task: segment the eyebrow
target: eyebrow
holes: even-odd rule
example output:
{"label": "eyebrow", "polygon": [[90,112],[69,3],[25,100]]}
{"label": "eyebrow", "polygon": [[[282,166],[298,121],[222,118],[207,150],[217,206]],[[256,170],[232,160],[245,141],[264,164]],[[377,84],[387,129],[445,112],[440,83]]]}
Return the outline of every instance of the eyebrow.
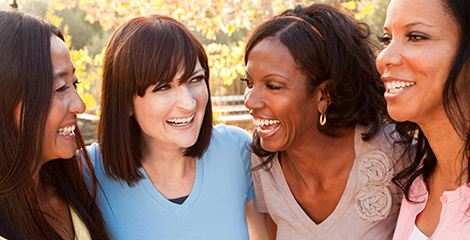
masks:
{"label": "eyebrow", "polygon": [[[57,73],[53,75],[53,80],[55,80],[59,78],[61,78],[69,74],[69,72],[67,71],[64,71]],[[73,68],[73,69],[72,73],[74,74],[76,70],[76,68]]]}
{"label": "eyebrow", "polygon": [[[432,28],[434,28],[434,26],[421,22],[417,21],[418,22],[412,22],[405,25],[405,28],[409,28],[417,25],[422,25]],[[388,27],[384,26],[383,29],[385,30],[389,30]]]}
{"label": "eyebrow", "polygon": [[[273,73],[269,74],[268,74],[264,76],[263,75],[263,79],[274,76],[277,77],[283,78],[289,81],[291,81],[290,79],[282,75],[277,74]],[[249,77],[251,78],[251,76],[245,69],[245,74]]]}

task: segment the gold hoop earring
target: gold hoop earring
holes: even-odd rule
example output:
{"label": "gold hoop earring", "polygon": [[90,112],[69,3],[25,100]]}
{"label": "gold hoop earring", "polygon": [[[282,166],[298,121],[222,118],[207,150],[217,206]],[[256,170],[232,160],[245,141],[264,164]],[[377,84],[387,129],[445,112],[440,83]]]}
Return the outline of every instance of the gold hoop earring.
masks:
{"label": "gold hoop earring", "polygon": [[320,125],[323,126],[326,124],[326,115],[325,113],[321,113],[319,121]]}

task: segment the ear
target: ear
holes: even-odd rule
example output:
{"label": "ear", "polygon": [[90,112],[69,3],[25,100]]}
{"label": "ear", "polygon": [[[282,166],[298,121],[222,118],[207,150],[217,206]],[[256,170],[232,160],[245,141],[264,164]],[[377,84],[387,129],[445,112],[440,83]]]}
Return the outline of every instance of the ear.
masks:
{"label": "ear", "polygon": [[135,93],[132,99],[132,102],[128,104],[128,116],[131,117],[134,113],[134,105],[137,97],[139,97],[137,93]]}
{"label": "ear", "polygon": [[134,109],[132,104],[129,108],[128,112],[128,116],[131,117],[134,113]]}
{"label": "ear", "polygon": [[326,88],[330,80],[328,79],[323,82],[317,87],[318,93],[318,110],[320,113],[324,113],[328,110],[327,109],[331,102],[331,99],[329,94]]}

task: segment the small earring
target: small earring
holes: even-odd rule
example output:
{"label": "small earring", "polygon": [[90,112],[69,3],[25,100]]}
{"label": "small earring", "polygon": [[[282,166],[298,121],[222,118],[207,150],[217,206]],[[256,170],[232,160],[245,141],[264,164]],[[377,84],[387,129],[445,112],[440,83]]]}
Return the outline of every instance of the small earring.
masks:
{"label": "small earring", "polygon": [[326,124],[326,115],[325,113],[321,113],[319,121],[320,125],[323,126]]}

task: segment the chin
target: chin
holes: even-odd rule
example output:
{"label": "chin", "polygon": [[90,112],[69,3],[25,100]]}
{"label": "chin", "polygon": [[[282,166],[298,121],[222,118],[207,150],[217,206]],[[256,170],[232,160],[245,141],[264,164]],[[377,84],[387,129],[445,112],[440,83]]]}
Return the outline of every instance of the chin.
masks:
{"label": "chin", "polygon": [[263,143],[263,141],[261,141],[261,147],[265,150],[269,152],[274,152],[281,151],[281,149],[275,146],[270,145],[270,144]]}
{"label": "chin", "polygon": [[403,113],[403,111],[400,111],[400,108],[394,108],[390,109],[391,108],[387,109],[389,116],[394,120],[398,122],[404,122],[409,120]]}
{"label": "chin", "polygon": [[61,154],[61,158],[65,159],[69,159],[73,157],[73,155],[74,157],[77,150],[75,147],[73,150],[71,148],[70,151],[64,152],[65,153]]}
{"label": "chin", "polygon": [[69,159],[75,156],[75,152],[74,154],[68,154],[63,156],[62,158],[65,159]]}

